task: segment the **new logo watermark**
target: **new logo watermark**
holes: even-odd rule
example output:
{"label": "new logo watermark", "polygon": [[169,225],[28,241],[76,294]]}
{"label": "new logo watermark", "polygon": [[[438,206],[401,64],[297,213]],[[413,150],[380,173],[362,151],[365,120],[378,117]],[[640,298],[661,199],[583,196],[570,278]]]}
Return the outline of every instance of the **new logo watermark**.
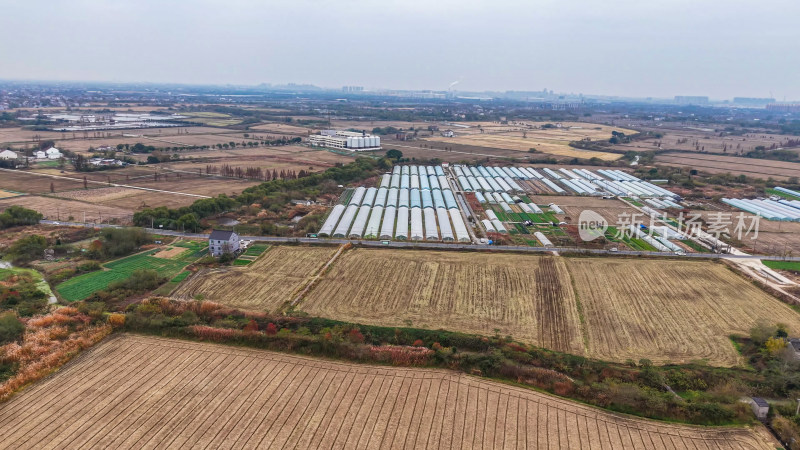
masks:
{"label": "new logo watermark", "polygon": [[583,210],[580,214],[578,224],[579,237],[584,241],[590,241],[604,236],[609,225],[603,216],[596,212],[591,210]]}

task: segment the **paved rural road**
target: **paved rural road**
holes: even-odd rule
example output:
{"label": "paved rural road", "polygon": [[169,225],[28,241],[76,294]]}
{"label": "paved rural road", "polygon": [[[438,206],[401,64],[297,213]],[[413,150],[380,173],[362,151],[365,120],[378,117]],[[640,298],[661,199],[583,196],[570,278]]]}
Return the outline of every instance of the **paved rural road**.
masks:
{"label": "paved rural road", "polygon": [[[541,247],[486,245],[428,242],[354,240],[346,239],[329,239],[286,237],[248,236],[239,236],[244,240],[280,243],[335,244],[350,244],[367,247],[455,250],[473,250],[503,252],[512,251],[516,252],[537,253],[549,252],[599,254],[613,256],[617,255],[636,256],[672,257],[678,256],[671,252],[613,251],[600,249],[583,249],[572,247],[561,248],[553,247],[549,248]],[[742,259],[800,261],[800,257],[793,257],[704,253],[687,253],[680,257],[689,258]],[[42,224],[100,228],[124,228],[118,225],[42,220]],[[208,234],[187,233],[176,231],[158,229],[144,228],[145,232],[164,235],[204,239],[208,239]]]}

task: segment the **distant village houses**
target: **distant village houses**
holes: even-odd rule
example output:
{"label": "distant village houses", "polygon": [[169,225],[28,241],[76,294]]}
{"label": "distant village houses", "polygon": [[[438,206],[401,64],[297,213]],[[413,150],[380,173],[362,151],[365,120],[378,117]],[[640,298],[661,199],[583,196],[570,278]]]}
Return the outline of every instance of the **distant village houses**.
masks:
{"label": "distant village houses", "polygon": [[[58,159],[62,157],[63,157],[63,155],[60,150],[54,147],[50,148],[44,152],[46,158],[49,159]],[[42,152],[37,152],[37,158],[39,158],[38,154]]]}
{"label": "distant village houses", "polygon": [[17,153],[10,150],[3,150],[0,154],[0,159],[5,160],[15,160],[19,157]]}

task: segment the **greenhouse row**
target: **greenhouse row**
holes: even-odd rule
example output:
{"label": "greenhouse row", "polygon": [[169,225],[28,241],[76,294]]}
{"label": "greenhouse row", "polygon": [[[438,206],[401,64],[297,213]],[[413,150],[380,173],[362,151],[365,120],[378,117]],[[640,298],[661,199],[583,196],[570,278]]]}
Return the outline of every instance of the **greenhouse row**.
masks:
{"label": "greenhouse row", "polygon": [[519,167],[479,167],[457,165],[452,168],[461,190],[469,192],[522,192],[527,190],[514,180],[534,180],[544,184],[555,193],[564,193],[568,191],[580,195],[604,195],[609,194],[623,196],[633,195],[645,197],[662,197],[676,199],[677,195],[663,188],[641,180],[620,170],[610,170],[600,169],[595,173],[585,169],[572,169],[560,168],[556,170],[550,168],[538,169]]}
{"label": "greenhouse row", "polygon": [[722,202],[736,208],[762,217],[769,220],[778,221],[787,221],[800,222],[800,201],[790,200],[781,200],[777,201],[768,199],[756,199],[752,200],[746,199],[735,199],[723,198]]}
{"label": "greenhouse row", "polygon": [[[460,211],[457,207],[452,191],[446,190],[444,196],[440,191],[438,196],[427,191],[411,190],[400,190],[388,188],[385,198],[400,199],[395,202],[367,202],[373,197],[377,198],[382,196],[378,192],[383,188],[375,190],[375,194],[369,194],[367,189],[360,195],[355,192],[347,206],[339,204],[334,207],[320,229],[319,235],[325,237],[360,239],[382,239],[448,241],[470,242],[470,237]],[[357,195],[362,199],[360,204],[352,202]],[[453,207],[447,207],[450,199]]]}

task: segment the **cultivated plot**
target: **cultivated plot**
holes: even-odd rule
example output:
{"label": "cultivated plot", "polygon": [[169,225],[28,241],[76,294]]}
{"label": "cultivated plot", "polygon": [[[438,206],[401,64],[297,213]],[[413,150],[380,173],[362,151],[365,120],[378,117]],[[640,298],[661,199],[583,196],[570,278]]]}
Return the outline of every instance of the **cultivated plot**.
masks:
{"label": "cultivated plot", "polygon": [[300,309],[312,315],[369,324],[392,326],[412,326],[421,328],[454,330],[493,336],[497,328],[501,335],[511,335],[518,340],[574,354],[583,354],[583,346],[575,297],[563,259],[551,257],[514,255],[421,251],[355,249],[344,254],[300,305]]}
{"label": "cultivated plot", "polygon": [[532,391],[442,370],[408,369],[348,364],[268,352],[147,337],[116,335],[84,354],[56,374],[0,406],[0,448],[26,449],[33,448],[428,448],[707,448],[772,449],[777,445],[763,429],[694,427],[660,423],[618,415]]}
{"label": "cultivated plot", "polygon": [[235,267],[202,271],[191,277],[174,292],[173,297],[180,299],[201,298],[237,308],[275,312],[279,308],[304,286],[336,252],[337,247],[304,247],[278,246],[270,249],[255,262],[243,267]]}
{"label": "cultivated plot", "polygon": [[705,262],[636,260],[617,260],[609,258],[569,258],[567,264],[575,280],[575,285],[582,305],[587,330],[588,354],[599,359],[618,361],[647,358],[657,363],[685,363],[703,359],[714,365],[732,366],[741,362],[740,356],[727,336],[734,333],[746,335],[761,319],[773,324],[780,323],[787,324],[790,336],[800,334],[800,316],[789,307],[760,290],[722,265]]}

